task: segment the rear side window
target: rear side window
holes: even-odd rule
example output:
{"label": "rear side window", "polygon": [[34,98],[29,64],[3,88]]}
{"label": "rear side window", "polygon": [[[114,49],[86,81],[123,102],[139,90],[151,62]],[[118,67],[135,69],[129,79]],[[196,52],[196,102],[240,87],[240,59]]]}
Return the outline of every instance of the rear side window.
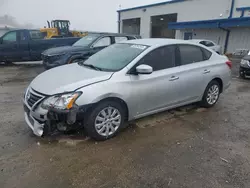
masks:
{"label": "rear side window", "polygon": [[180,58],[182,66],[183,65],[185,65],[193,63],[200,62],[204,60],[203,56],[203,52],[201,48],[197,46],[191,45],[179,45]]}
{"label": "rear side window", "polygon": [[202,49],[204,56],[204,58],[202,59],[206,60],[210,59],[211,55],[212,57],[212,52],[209,51],[203,48]]}
{"label": "rear side window", "polygon": [[172,45],[173,46],[166,46],[158,48],[150,52],[141,59],[138,65],[143,64],[145,64],[151,66],[153,69],[153,71],[156,71],[165,69],[175,67],[176,53],[176,46]]}
{"label": "rear side window", "polygon": [[123,41],[127,41],[129,39],[126,37],[115,37],[115,43],[117,43]]}
{"label": "rear side window", "polygon": [[37,30],[33,30],[29,31],[30,34],[30,38],[33,40],[44,39],[46,34],[47,33],[43,33]]}

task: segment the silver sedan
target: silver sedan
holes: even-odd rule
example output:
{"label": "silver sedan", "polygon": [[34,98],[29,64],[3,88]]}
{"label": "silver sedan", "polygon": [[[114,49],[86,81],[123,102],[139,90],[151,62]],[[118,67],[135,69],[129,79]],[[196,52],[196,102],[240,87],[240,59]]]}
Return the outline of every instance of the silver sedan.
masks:
{"label": "silver sedan", "polygon": [[124,126],[125,121],[129,121],[170,109],[196,102],[200,102],[203,107],[212,107],[218,101],[220,94],[228,88],[230,84],[231,72],[232,63],[224,56],[218,55],[217,53],[203,45],[193,43],[188,41],[169,39],[141,39],[139,40],[124,41],[110,46],[92,56],[84,62],[67,65],[52,69],[41,74],[31,82],[27,90],[24,98],[25,116],[26,122],[36,135],[40,136],[48,134],[55,130],[67,131],[79,125],[84,127],[89,136],[97,140],[106,140],[116,135]]}

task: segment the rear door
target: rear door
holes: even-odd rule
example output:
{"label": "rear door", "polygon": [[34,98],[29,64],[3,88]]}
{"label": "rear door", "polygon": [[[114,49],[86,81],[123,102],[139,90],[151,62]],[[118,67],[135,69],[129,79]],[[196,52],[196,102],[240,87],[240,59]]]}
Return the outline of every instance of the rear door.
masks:
{"label": "rear door", "polygon": [[[132,109],[137,113],[137,117],[147,115],[147,113],[156,112],[168,106],[174,105],[176,101],[175,97],[176,93],[176,87],[179,81],[177,77],[175,77],[175,72],[179,69],[176,65],[176,45],[167,46],[158,48],[150,52],[146,55],[130,70],[131,84],[131,95],[130,99],[134,100],[135,108],[137,109]],[[140,64],[145,64],[150,66],[153,68],[153,72],[150,74],[139,74],[139,75],[135,73],[135,68]]]}
{"label": "rear door", "polygon": [[11,31],[7,33],[2,37],[2,40],[0,46],[0,59],[11,61],[18,61],[20,56],[19,46],[17,34],[17,31]]}
{"label": "rear door", "polygon": [[177,75],[179,78],[178,88],[176,94],[177,99],[178,97],[178,102],[179,104],[183,104],[197,101],[200,97],[201,95],[204,91],[204,87],[206,87],[205,80],[205,75],[210,73],[208,68],[206,70],[206,66],[210,62],[205,60],[204,53],[201,47],[193,45],[181,44],[179,45],[178,46],[178,51],[180,63],[179,71]]}

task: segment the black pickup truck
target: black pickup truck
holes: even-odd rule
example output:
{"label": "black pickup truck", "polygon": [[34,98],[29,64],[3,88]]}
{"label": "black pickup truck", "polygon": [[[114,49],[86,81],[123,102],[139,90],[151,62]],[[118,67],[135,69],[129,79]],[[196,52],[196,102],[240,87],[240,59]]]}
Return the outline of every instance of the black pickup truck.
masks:
{"label": "black pickup truck", "polygon": [[2,36],[0,38],[0,62],[11,63],[9,62],[28,61],[32,61],[41,60],[41,53],[46,50],[50,48],[58,47],[63,46],[67,46],[71,45],[80,39],[79,37],[62,38],[44,39],[44,37],[42,33],[38,30],[17,29],[19,30],[13,30],[9,31]]}

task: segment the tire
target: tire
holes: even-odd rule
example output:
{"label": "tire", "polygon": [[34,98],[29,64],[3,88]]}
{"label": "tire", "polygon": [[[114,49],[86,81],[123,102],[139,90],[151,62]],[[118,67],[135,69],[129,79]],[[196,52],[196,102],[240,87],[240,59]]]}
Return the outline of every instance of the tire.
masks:
{"label": "tire", "polygon": [[244,73],[243,72],[239,72],[239,74],[240,78],[245,79],[246,79],[246,77]]}
{"label": "tire", "polygon": [[[201,102],[201,106],[206,107],[204,108],[209,108],[213,106],[217,103],[218,100],[220,95],[221,87],[219,83],[215,80],[214,80],[210,82],[206,88],[205,93],[204,91],[203,97]],[[212,96],[211,93],[214,93]],[[210,98],[209,96],[210,94]]]}
{"label": "tire", "polygon": [[[103,101],[96,105],[90,112],[86,114],[84,125],[85,130],[88,135],[89,136],[95,140],[99,141],[103,141],[111,138],[117,135],[124,125],[125,113],[125,111],[123,107],[120,103],[113,101]],[[111,116],[106,116],[106,119],[104,118],[105,116],[103,115],[113,114],[116,109],[117,111],[113,116],[113,122]],[[111,127],[112,125],[113,129],[112,131]]]}

